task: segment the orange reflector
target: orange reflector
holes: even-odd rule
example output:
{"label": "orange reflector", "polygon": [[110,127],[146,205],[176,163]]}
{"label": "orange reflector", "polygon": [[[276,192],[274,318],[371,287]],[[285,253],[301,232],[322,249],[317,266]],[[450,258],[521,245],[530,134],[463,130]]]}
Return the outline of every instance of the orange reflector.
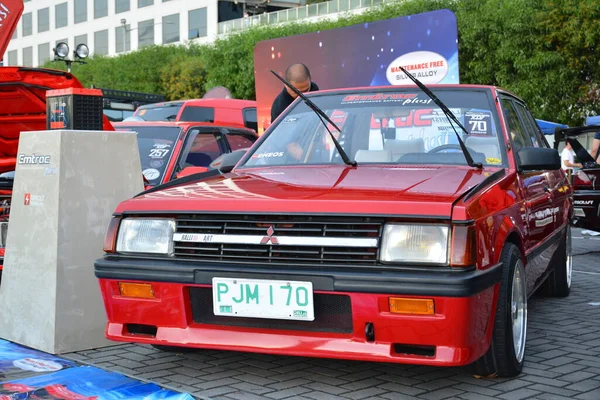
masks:
{"label": "orange reflector", "polygon": [[129,283],[123,282],[119,282],[119,286],[120,294],[125,297],[140,298],[144,298],[151,299],[155,298],[152,286],[151,284]]}
{"label": "orange reflector", "polygon": [[425,299],[403,298],[396,298],[390,297],[389,300],[390,313],[409,314],[432,315],[435,313],[434,303],[434,299]]}

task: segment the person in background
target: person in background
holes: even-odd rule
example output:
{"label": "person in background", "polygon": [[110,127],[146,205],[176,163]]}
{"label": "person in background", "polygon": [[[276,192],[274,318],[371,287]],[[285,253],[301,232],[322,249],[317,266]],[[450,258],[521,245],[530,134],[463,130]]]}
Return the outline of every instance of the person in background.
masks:
{"label": "person in background", "polygon": [[582,168],[582,163],[575,163],[575,154],[569,142],[567,141],[564,148],[561,153],[561,161],[562,167],[565,171],[572,170],[575,168]]}
{"label": "person in background", "polygon": [[[317,91],[319,90],[318,86],[312,81],[310,71],[304,64],[298,63],[288,67],[285,73],[285,79],[293,85],[299,92],[303,93]],[[294,101],[297,96],[293,90],[286,86],[285,86],[276,98],[275,98],[271,107],[271,123]]]}
{"label": "person in background", "polygon": [[600,147],[600,132],[596,132],[594,135],[594,139],[593,140],[591,154],[594,159],[595,159],[597,163],[600,159],[600,154],[599,156],[598,151]]}

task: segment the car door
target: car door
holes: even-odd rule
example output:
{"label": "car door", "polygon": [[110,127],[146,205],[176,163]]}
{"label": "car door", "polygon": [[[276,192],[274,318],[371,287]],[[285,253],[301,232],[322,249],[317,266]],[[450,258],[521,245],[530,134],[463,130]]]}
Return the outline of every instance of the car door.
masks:
{"label": "car door", "polygon": [[[547,171],[546,176],[547,176],[552,204],[552,214],[554,217],[554,231],[558,231],[567,225],[569,216],[564,212],[570,208],[567,208],[570,193],[567,176],[562,169],[554,171]],[[515,101],[515,106],[526,127],[537,137],[540,143],[540,147],[551,148],[544,136],[531,113],[524,104]]]}
{"label": "car door", "polygon": [[[545,252],[547,241],[554,231],[554,217],[550,214],[553,207],[549,183],[546,171],[524,171],[518,173],[519,186],[524,198],[522,205],[526,216],[526,224],[527,231],[523,235],[526,254],[527,293],[532,293],[536,282],[542,275],[549,264],[548,252]],[[513,98],[502,96],[500,101],[506,124],[510,134],[517,165],[518,166],[520,162],[518,155],[519,150],[524,147],[540,147],[539,140],[523,123],[517,112]]]}

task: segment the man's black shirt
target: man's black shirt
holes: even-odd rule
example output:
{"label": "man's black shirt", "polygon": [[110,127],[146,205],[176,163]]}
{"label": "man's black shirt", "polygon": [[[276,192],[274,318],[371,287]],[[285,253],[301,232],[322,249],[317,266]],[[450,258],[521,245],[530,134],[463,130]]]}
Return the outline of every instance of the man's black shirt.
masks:
{"label": "man's black shirt", "polygon": [[[291,104],[294,100],[287,91],[285,87],[282,91],[274,100],[271,109],[271,123]],[[318,86],[312,81],[309,92],[317,91],[319,90]]]}

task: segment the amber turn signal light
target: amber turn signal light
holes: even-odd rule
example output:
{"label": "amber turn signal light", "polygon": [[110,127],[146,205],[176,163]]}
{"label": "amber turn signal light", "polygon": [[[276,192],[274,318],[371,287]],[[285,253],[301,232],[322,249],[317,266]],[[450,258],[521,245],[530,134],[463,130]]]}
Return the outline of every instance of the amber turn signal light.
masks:
{"label": "amber turn signal light", "polygon": [[452,232],[452,240],[451,249],[450,266],[467,267],[475,266],[477,262],[476,230],[474,225],[468,226],[454,226]]}
{"label": "amber turn signal light", "polygon": [[125,297],[138,298],[153,299],[155,298],[153,289],[151,284],[130,283],[124,282],[119,282],[119,289],[121,296]]}
{"label": "amber turn signal light", "polygon": [[391,313],[402,314],[434,315],[435,313],[434,299],[432,299],[401,298],[391,297],[389,299],[389,307]]}
{"label": "amber turn signal light", "polygon": [[109,223],[109,225],[105,236],[103,250],[107,253],[114,253],[116,250],[116,242],[119,225],[120,225],[121,217],[112,217]]}

